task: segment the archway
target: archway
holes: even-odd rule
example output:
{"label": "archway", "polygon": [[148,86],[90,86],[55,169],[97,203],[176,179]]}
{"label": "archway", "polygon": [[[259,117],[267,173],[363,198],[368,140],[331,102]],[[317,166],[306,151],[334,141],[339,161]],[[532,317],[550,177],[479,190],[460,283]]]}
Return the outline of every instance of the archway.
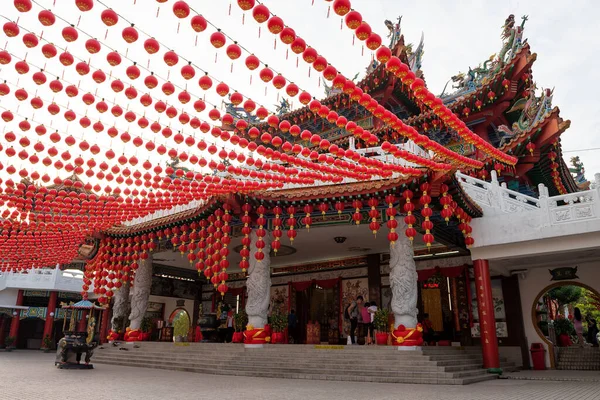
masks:
{"label": "archway", "polygon": [[171,314],[169,318],[169,322],[173,327],[173,337],[175,341],[187,341],[191,325],[191,319],[188,312],[183,308],[179,308],[174,310]]}
{"label": "archway", "polygon": [[551,368],[556,367],[556,348],[568,347],[577,342],[573,321],[575,307],[580,309],[583,321],[583,335],[588,345],[597,345],[597,340],[593,330],[588,337],[589,329],[595,325],[590,321],[600,322],[600,295],[597,290],[583,283],[574,281],[561,281],[547,286],[538,293],[532,305],[531,313],[532,323],[539,337],[548,346]]}

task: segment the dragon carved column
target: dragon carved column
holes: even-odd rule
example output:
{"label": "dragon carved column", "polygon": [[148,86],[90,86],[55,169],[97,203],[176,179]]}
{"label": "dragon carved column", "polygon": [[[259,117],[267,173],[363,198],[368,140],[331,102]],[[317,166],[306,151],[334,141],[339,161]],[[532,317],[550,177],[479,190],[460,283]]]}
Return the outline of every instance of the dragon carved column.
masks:
{"label": "dragon carved column", "polygon": [[[420,332],[407,334],[412,331],[416,331],[417,323],[417,315],[418,311],[417,307],[418,289],[417,284],[418,278],[416,270],[416,266],[413,258],[414,254],[412,245],[409,239],[403,233],[407,227],[403,219],[397,217],[399,237],[397,241],[390,245],[390,286],[392,293],[392,297],[391,306],[395,319],[394,343],[404,345],[421,345],[413,343],[413,339],[417,339],[421,337]],[[405,328],[398,329],[401,325]]]}
{"label": "dragon carved column", "polygon": [[257,238],[256,231],[252,230],[251,236],[250,255],[247,284],[247,289],[248,297],[246,307],[246,311],[248,315],[248,324],[257,329],[262,329],[267,323],[267,315],[270,299],[270,289],[271,285],[270,268],[270,261],[271,237],[269,232],[261,239],[266,243],[263,249],[264,259],[259,261],[254,257],[257,250],[256,244]]}
{"label": "dragon carved column", "polygon": [[129,328],[133,331],[139,330],[141,326],[142,320],[145,314],[147,307],[151,289],[152,277],[152,257],[150,254],[148,258],[139,262],[139,266],[135,274],[133,292],[131,300],[131,312],[129,316],[130,324]]}
{"label": "dragon carved column", "polygon": [[129,299],[130,291],[130,286],[129,281],[118,290],[116,292],[112,309],[113,311],[111,322],[111,327],[112,331],[116,332],[119,330],[123,329],[122,320],[127,317],[130,311],[130,303]]}

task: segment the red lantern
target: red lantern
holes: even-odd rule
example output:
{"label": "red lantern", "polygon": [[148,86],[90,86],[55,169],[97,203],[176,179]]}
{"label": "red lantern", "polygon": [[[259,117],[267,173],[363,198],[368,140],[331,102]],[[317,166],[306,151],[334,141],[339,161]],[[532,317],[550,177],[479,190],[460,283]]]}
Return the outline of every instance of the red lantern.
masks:
{"label": "red lantern", "polygon": [[269,31],[273,34],[278,34],[282,32],[284,27],[284,25],[283,21],[280,17],[274,16],[273,16],[268,20],[267,25],[267,27]]}
{"label": "red lantern", "polygon": [[255,0],[237,0],[238,5],[242,10],[247,11],[253,8],[255,4]]}
{"label": "red lantern", "polygon": [[306,49],[306,43],[302,38],[298,37],[296,37],[294,41],[291,43],[291,47],[292,51],[296,54],[300,54],[304,52]]}
{"label": "red lantern", "polygon": [[360,26],[362,22],[362,18],[361,14],[356,11],[351,11],[347,13],[345,18],[345,22],[348,28],[355,30],[356,29]]}
{"label": "red lantern", "polygon": [[46,26],[50,26],[54,24],[56,19],[54,14],[49,10],[41,10],[38,15],[38,19],[42,25]]}
{"label": "red lantern", "polygon": [[101,18],[104,24],[108,26],[115,26],[119,19],[117,14],[114,10],[110,9],[104,9],[101,14]]}
{"label": "red lantern", "polygon": [[253,17],[258,23],[262,23],[266,21],[270,16],[270,12],[268,8],[263,4],[258,5],[252,9],[252,13]]}
{"label": "red lantern", "polygon": [[68,42],[72,42],[78,39],[78,33],[77,31],[72,24],[71,26],[65,27],[62,31],[62,35],[64,39]]}
{"label": "red lantern", "polygon": [[190,8],[188,4],[184,1],[176,1],[173,6],[173,13],[179,18],[186,18],[189,16],[190,12]]}
{"label": "red lantern", "polygon": [[139,36],[137,30],[133,27],[133,23],[132,25],[123,29],[122,34],[123,39],[128,43],[132,43],[138,40]]}
{"label": "red lantern", "polygon": [[208,90],[212,85],[212,79],[206,74],[199,79],[199,86],[204,90]]}
{"label": "red lantern", "polygon": [[253,53],[246,58],[245,63],[248,69],[251,70],[255,70],[260,65],[260,61]]}
{"label": "red lantern", "polygon": [[153,38],[148,38],[144,43],[144,47],[146,51],[150,54],[154,54],[158,52],[160,49],[160,45],[158,41],[157,40]]}
{"label": "red lantern", "polygon": [[173,51],[169,51],[165,53],[163,57],[164,62],[169,66],[173,66],[177,64],[179,60],[179,59],[178,55],[174,52]]}
{"label": "red lantern", "polygon": [[279,74],[273,78],[272,82],[276,89],[278,89],[278,90],[282,88],[286,85],[286,81],[284,77],[281,75]]}
{"label": "red lantern", "polygon": [[14,0],[14,5],[16,9],[20,12],[29,12],[32,8],[32,4],[31,0]]}
{"label": "red lantern", "polygon": [[372,32],[371,28],[367,23],[363,21],[355,30],[355,34],[358,39],[362,41],[366,40],[370,36]]}
{"label": "red lantern", "polygon": [[17,24],[13,22],[8,22],[3,25],[3,30],[8,37],[14,37],[18,35],[20,31],[20,30]]}
{"label": "red lantern", "polygon": [[210,39],[211,44],[216,48],[220,48],[223,47],[226,42],[226,38],[224,34],[219,30],[218,31],[211,34]]}
{"label": "red lantern", "polygon": [[262,69],[259,74],[260,77],[263,82],[269,82],[273,79],[274,75],[271,69],[269,69],[266,65],[265,68]]}
{"label": "red lantern", "polygon": [[295,31],[292,28],[286,27],[281,31],[280,35],[280,39],[283,43],[287,44],[291,44],[295,41],[296,37]]}
{"label": "red lantern", "polygon": [[205,18],[203,16],[199,15],[195,15],[195,16],[191,18],[191,25],[194,31],[199,32],[203,32],[207,27],[207,22]]}
{"label": "red lantern", "polygon": [[192,79],[195,75],[195,69],[191,66],[191,62],[190,61],[188,65],[184,65],[181,69],[181,74],[183,78],[187,80]]}
{"label": "red lantern", "polygon": [[75,2],[77,7],[82,11],[84,12],[88,11],[92,9],[94,4],[93,5],[93,0],[76,0]]}
{"label": "red lantern", "polygon": [[240,46],[235,43],[227,46],[226,53],[229,58],[233,60],[238,59],[241,55],[241,50]]}
{"label": "red lantern", "polygon": [[377,34],[375,33],[371,33],[365,42],[367,47],[368,48],[372,50],[377,50],[382,45],[382,41],[381,37]]}

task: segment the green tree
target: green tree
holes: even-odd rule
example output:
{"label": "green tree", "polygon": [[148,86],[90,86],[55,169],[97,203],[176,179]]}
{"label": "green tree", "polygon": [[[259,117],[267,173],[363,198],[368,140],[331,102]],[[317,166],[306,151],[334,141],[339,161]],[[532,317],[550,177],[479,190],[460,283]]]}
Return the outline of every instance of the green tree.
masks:
{"label": "green tree", "polygon": [[582,289],[582,295],[578,301],[575,306],[579,308],[584,318],[589,315],[598,322],[600,322],[600,302],[597,295],[590,291],[586,289]]}
{"label": "green tree", "polygon": [[561,286],[550,290],[548,293],[549,297],[559,302],[558,303],[562,311],[563,306],[578,302],[582,295],[584,289],[578,286],[570,285],[565,286]]}

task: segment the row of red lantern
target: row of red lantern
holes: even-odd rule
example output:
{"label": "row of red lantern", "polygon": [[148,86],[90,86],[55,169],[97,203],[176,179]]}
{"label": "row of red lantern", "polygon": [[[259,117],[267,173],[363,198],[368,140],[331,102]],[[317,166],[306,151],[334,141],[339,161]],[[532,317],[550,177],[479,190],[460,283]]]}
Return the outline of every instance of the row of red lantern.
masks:
{"label": "row of red lantern", "polygon": [[[437,116],[449,127],[453,129],[468,143],[472,144],[492,157],[508,164],[514,165],[517,159],[500,151],[471,131],[451,110],[446,107],[440,99],[428,91],[423,80],[419,78],[411,78],[412,82],[407,83],[416,98],[422,103],[430,107]],[[365,34],[367,30],[370,35],[370,28],[357,11],[351,11],[351,7],[350,0],[338,0],[337,4],[334,4],[334,11],[341,16],[346,16],[346,25],[353,29],[356,37],[360,40],[366,40],[369,36]],[[410,67],[404,63],[397,57],[393,56],[390,49],[382,45],[381,40],[370,42],[369,48],[377,52],[376,56],[380,62],[386,63],[386,69],[401,79],[409,75],[410,71]]]}
{"label": "row of red lantern", "polygon": [[[560,172],[558,171],[559,165],[556,161],[558,156],[554,150],[550,150],[548,153],[548,158],[550,159],[551,175],[555,186],[560,194],[564,194],[568,193],[560,177]],[[555,142],[553,146],[557,147],[557,142]]]}
{"label": "row of red lantern", "polygon": [[[430,140],[426,136],[418,134],[414,128],[407,126],[398,118],[365,93],[352,82],[336,72],[338,71],[332,66],[326,72],[327,64],[326,60],[322,56],[318,56],[317,52],[313,48],[309,47],[303,53],[304,59],[307,63],[311,64],[313,68],[319,72],[324,72],[324,77],[329,80],[333,81],[333,86],[343,90],[354,101],[360,101],[362,105],[366,106],[368,110],[383,119],[386,124],[399,131],[403,136],[407,136],[418,144],[423,146],[438,153],[442,153],[447,157],[457,162],[467,165],[480,167],[482,164],[474,160],[461,156]],[[254,7],[253,13],[260,8],[260,15],[265,15],[268,19],[269,13],[267,8],[261,4]],[[262,20],[256,20],[260,23],[267,19]],[[321,60],[315,65],[317,59]]]}
{"label": "row of red lantern", "polygon": [[[303,97],[307,97],[310,98],[310,95],[307,93],[302,93],[306,96]],[[331,115],[331,113],[334,113],[327,110],[327,114]],[[373,135],[370,135],[371,140],[373,139]],[[206,79],[209,79],[211,78],[206,77]],[[419,157],[415,156],[413,156],[417,158]],[[208,84],[208,80],[207,80],[207,84]],[[323,108],[322,106],[321,109]],[[273,115],[272,117],[274,117]],[[313,136],[315,136],[314,134]],[[285,79],[284,80],[285,82]],[[330,118],[331,120],[331,117]]]}
{"label": "row of red lantern", "polygon": [[[270,118],[277,118],[275,116],[271,116]],[[311,135],[313,136],[313,140],[316,135]],[[287,121],[283,121],[282,124],[286,122]],[[309,134],[307,130],[306,133],[308,133],[310,136],[310,132]],[[263,134],[263,138],[265,135],[266,134]],[[134,113],[129,112],[132,114]],[[214,111],[216,111],[215,109]],[[90,94],[90,96],[91,96],[91,95]],[[92,101],[93,101],[93,100],[92,99]],[[173,110],[174,110],[174,109],[173,108]],[[114,111],[113,112],[114,114]],[[342,116],[342,118],[343,118],[343,117]],[[288,124],[289,124],[289,123],[288,122]],[[326,142],[326,141],[325,140],[325,142]]]}
{"label": "row of red lantern", "polygon": [[[118,115],[119,115],[123,112],[122,111],[119,106],[115,106],[114,108],[113,106],[113,114]],[[100,123],[96,123],[94,126],[97,131],[104,128],[103,127]],[[166,137],[167,135],[166,133],[168,129],[168,135],[170,135],[172,131],[169,129],[165,128],[164,130],[163,128],[163,133]],[[203,130],[204,130],[208,129],[204,127],[206,125],[208,128],[208,124],[203,124],[199,127]],[[132,118],[135,117],[135,113],[134,115],[133,112],[129,112],[128,114],[132,114]],[[154,123],[153,125],[153,130],[156,130],[156,128],[154,128],[154,125],[157,125],[157,123]],[[302,133],[306,133],[310,136],[310,132],[306,131]],[[186,143],[190,142],[188,139],[190,138],[189,136],[186,140]],[[282,124],[286,123],[290,124],[287,121],[283,121]],[[270,118],[276,118],[275,116],[271,116]],[[263,140],[266,134],[263,134]],[[288,147],[292,147],[291,143]],[[223,121],[225,121],[225,117],[224,116]],[[54,105],[52,106],[56,107],[58,106]],[[275,140],[273,140],[273,143],[275,143]],[[73,112],[69,111],[67,111],[71,113]],[[293,132],[293,128],[291,131]],[[117,132],[115,131],[113,130],[113,132]],[[71,119],[75,118],[73,117],[74,118],[69,118]],[[220,137],[223,138],[223,136]],[[251,146],[252,145],[248,146],[251,147]],[[51,109],[50,111],[52,112]],[[126,117],[127,119],[127,114]],[[84,118],[86,118],[85,116]],[[129,119],[131,119],[130,117]],[[313,136],[315,136],[314,134]],[[128,138],[127,140],[129,140]],[[96,126],[97,125],[99,126]],[[213,134],[214,136],[214,133]],[[128,137],[129,139],[129,136]],[[240,142],[241,144],[241,141]]]}
{"label": "row of red lantern", "polygon": [[[313,100],[310,107],[311,112],[341,127],[346,127],[358,137],[372,144],[376,144],[378,140],[377,137],[357,126],[353,121],[349,121],[344,117],[338,115],[327,107]],[[328,142],[320,139],[319,135],[313,135],[308,131],[304,131],[301,135],[299,129],[295,132],[291,127],[290,121],[282,121],[280,125],[269,123],[273,127],[277,127],[283,132],[289,131],[294,137],[294,132],[305,140],[310,140],[313,145],[318,145],[323,150],[327,150],[328,146]],[[285,78],[279,75],[274,78],[272,72],[266,67],[261,73],[261,79],[267,82],[272,79],[274,84],[277,89],[283,88],[286,82]],[[449,167],[415,155],[410,155],[413,162],[439,170],[448,169]],[[292,97],[299,93],[300,90],[297,85],[290,83],[286,89],[287,94]],[[304,91],[299,96],[300,102],[305,105],[309,103],[312,97],[308,92]],[[264,133],[260,138],[266,143],[271,142],[270,134]],[[277,144],[273,139],[273,145],[277,147],[282,144],[280,140]],[[252,63],[249,68],[253,67],[258,64]],[[340,85],[340,82],[334,82],[334,84]],[[248,57],[256,58],[253,54]],[[277,118],[275,115],[268,118]],[[274,17],[271,19],[276,19],[279,17]],[[283,30],[292,28],[282,28]],[[303,133],[307,137],[302,137]],[[286,36],[281,34],[282,38]],[[231,46],[238,46],[236,44]]]}

